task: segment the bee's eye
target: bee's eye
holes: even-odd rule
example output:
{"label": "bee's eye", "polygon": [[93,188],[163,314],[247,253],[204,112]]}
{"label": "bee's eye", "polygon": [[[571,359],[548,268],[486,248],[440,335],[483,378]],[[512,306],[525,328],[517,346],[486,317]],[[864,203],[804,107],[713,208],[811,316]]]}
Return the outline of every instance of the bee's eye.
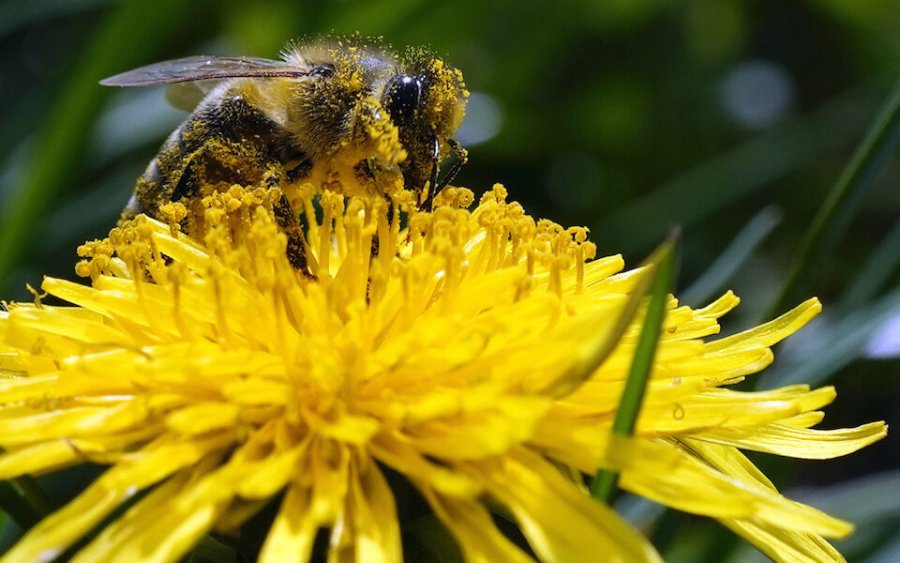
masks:
{"label": "bee's eye", "polygon": [[328,77],[334,75],[334,66],[330,64],[324,64],[324,65],[317,67],[312,70],[311,74],[315,76],[321,76]]}
{"label": "bee's eye", "polygon": [[421,78],[404,75],[398,75],[392,78],[385,89],[383,104],[388,111],[391,117],[398,125],[411,119],[421,102],[423,84]]}

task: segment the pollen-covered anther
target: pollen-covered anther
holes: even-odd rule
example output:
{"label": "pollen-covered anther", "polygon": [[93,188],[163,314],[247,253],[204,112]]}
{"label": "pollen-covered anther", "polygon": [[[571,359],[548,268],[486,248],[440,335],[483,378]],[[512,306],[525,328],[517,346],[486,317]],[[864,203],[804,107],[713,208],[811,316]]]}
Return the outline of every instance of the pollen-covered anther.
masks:
{"label": "pollen-covered anther", "polygon": [[470,190],[466,188],[461,188],[449,186],[439,192],[434,199],[434,204],[436,208],[445,207],[450,207],[466,209],[474,202],[474,193]]}
{"label": "pollen-covered anther", "polygon": [[188,209],[182,202],[170,202],[160,206],[159,212],[160,217],[163,222],[168,224],[173,230],[173,232],[177,232],[179,224],[188,217]]}
{"label": "pollen-covered anther", "polygon": [[85,260],[81,260],[76,263],[75,270],[76,275],[80,277],[91,277],[92,271],[92,261]]}

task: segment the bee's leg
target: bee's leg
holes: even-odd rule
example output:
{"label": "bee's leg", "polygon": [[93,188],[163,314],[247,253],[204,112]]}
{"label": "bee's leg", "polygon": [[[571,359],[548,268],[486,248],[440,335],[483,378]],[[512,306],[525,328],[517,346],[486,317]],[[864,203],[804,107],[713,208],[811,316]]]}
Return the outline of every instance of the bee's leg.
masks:
{"label": "bee's leg", "polygon": [[436,136],[433,136],[433,145],[432,166],[427,188],[423,188],[424,198],[420,202],[420,209],[426,209],[433,210],[433,199],[436,194],[436,189],[438,174],[440,150],[440,145]]}
{"label": "bee's leg", "polygon": [[[263,151],[257,150],[251,145],[222,136],[210,136],[191,153],[181,159],[182,167],[173,187],[169,189],[168,201],[188,201],[197,196],[204,185],[223,182],[227,184],[256,185],[262,184],[274,188],[281,186],[286,176],[290,176],[290,171],[285,171],[282,164]],[[309,275],[308,266],[304,249],[302,227],[287,198],[283,194],[273,207],[276,223],[288,238],[286,253],[290,264],[304,274]],[[184,232],[191,233],[189,218],[183,228]],[[238,170],[233,163],[242,163]]]}
{"label": "bee's leg", "polygon": [[269,159],[270,163],[269,169],[263,176],[263,180],[268,187],[274,188],[297,183],[308,178],[312,170],[313,164],[312,160],[304,153],[295,151],[289,154],[284,154],[276,153],[275,157]]}
{"label": "bee's leg", "polygon": [[448,142],[451,149],[454,159],[444,176],[437,185],[435,192],[435,196],[452,181],[467,162],[468,156],[466,149],[462,147],[458,141],[451,139]]}
{"label": "bee's leg", "polygon": [[287,182],[290,183],[295,183],[304,180],[309,177],[312,170],[313,164],[312,160],[307,157],[305,157],[299,164],[287,169],[285,173]]}
{"label": "bee's leg", "polygon": [[442,179],[438,180],[439,148],[438,139],[434,139],[435,146],[431,176],[429,182],[429,189],[426,193],[426,198],[421,207],[423,208],[428,207],[433,210],[433,205],[434,199],[456,176],[467,161],[468,157],[466,149],[457,141],[453,139],[448,140],[448,144],[453,158],[449,168]]}
{"label": "bee's leg", "polygon": [[159,219],[159,209],[166,203],[195,197],[204,183],[228,182],[249,185],[262,181],[266,172],[285,161],[279,157],[292,151],[293,144],[291,135],[259,109],[247,101],[248,97],[240,85],[231,90],[214,103],[208,104],[193,114],[170,135],[135,185],[134,193],[136,205],[129,204],[123,214],[124,220],[142,211]]}
{"label": "bee's leg", "polygon": [[278,187],[282,180],[283,172],[281,164],[264,152],[242,142],[224,138],[213,137],[204,142],[201,146],[184,158],[183,167],[169,197],[169,201],[178,201],[192,198],[200,194],[201,188],[205,185],[214,186],[221,183],[248,186],[264,184],[268,187]]}
{"label": "bee's leg", "polygon": [[[250,184],[262,183],[268,187],[277,188],[288,178],[302,178],[308,175],[312,166],[311,162],[306,161],[286,171],[281,163],[262,154],[249,154],[246,145],[238,143],[221,143],[216,146],[216,150],[202,153],[198,159],[198,169],[204,169],[208,175],[210,170],[218,174],[223,168],[227,171],[220,180]],[[287,257],[292,266],[299,271],[310,276],[303,240],[303,226],[285,194],[282,191],[280,196],[273,206],[273,212],[277,225],[287,237]],[[244,168],[241,176],[229,177],[225,164],[236,160],[240,162],[252,163],[255,170]],[[192,182],[193,167],[189,167],[183,176],[188,178],[188,182]]]}
{"label": "bee's leg", "polygon": [[287,248],[286,252],[288,260],[295,269],[311,277],[316,277],[309,272],[307,260],[303,242],[303,234],[301,225],[298,218],[286,196],[283,193],[273,207],[275,219],[278,225],[287,237]]}
{"label": "bee's leg", "polygon": [[[216,104],[211,104],[194,114],[173,133],[164,145],[156,159],[162,180],[162,196],[171,201],[194,197],[205,184],[238,184],[246,186],[267,182],[274,172],[279,179],[283,176],[283,161],[280,157],[292,144],[290,135],[258,108],[248,102],[245,93],[239,86],[227,93]],[[151,181],[152,171],[149,166],[145,176]]]}
{"label": "bee's leg", "polygon": [[[165,203],[183,200],[187,203],[198,197],[205,186],[239,184],[245,186],[262,185],[277,188],[292,176],[299,179],[308,175],[311,165],[305,155],[298,154],[291,135],[249,102],[241,89],[237,87],[218,101],[193,114],[168,139],[135,186],[135,206],[129,204],[122,216],[126,217],[142,210],[159,219],[159,210]],[[306,274],[307,261],[303,249],[303,230],[286,197],[282,196],[274,207],[276,221],[288,237],[288,258],[293,265]],[[290,161],[302,163],[287,171],[285,164]],[[185,225],[185,232],[190,233],[189,221]]]}
{"label": "bee's leg", "polygon": [[[312,278],[316,278],[309,270],[303,240],[305,228],[302,222],[302,216],[295,212],[284,192],[273,207],[276,222],[288,238],[286,253],[289,261],[294,268]],[[275,173],[268,175],[266,180],[269,187],[278,187],[283,180],[288,184],[292,184],[308,178],[313,166],[312,160],[301,154],[286,160],[290,163],[300,162],[289,167],[283,165],[281,174]]]}
{"label": "bee's leg", "polygon": [[196,156],[193,155],[188,161],[172,191],[171,197],[171,201],[176,202],[182,199],[196,195],[199,191],[201,184],[198,178],[198,168],[205,168],[206,159],[205,158],[206,152],[201,149]]}

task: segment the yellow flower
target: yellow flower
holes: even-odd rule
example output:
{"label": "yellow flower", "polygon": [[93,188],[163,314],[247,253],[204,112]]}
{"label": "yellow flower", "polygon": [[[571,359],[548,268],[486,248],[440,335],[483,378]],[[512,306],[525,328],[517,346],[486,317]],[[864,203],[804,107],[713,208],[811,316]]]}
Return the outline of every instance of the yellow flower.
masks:
{"label": "yellow flower", "polygon": [[[659,560],[649,541],[586,493],[583,477],[603,468],[621,472],[621,488],[677,509],[714,517],[776,559],[796,561],[840,558],[823,537],[843,537],[851,525],[783,497],[740,451],[753,450],[809,459],[845,455],[885,436],[882,422],[847,430],[812,430],[835,391],[793,386],[762,393],[723,389],[771,363],[771,346],[801,327],[821,309],[813,299],[770,323],[721,340],[703,340],[719,331],[717,319],[739,303],[731,292],[699,311],[670,302],[649,386],[634,437],[613,437],[611,427],[643,314],[618,329],[643,270],[624,271],[619,255],[596,259],[585,230],[534,220],[497,185],[471,210],[472,192],[448,187],[432,212],[414,211],[410,198],[322,193],[294,197],[306,225],[307,273],[293,268],[284,253],[288,242],[273,218],[274,191],[236,187],[205,197],[196,210],[170,205],[171,226],[142,217],[81,248],[79,274],[91,277],[91,286],[47,278],[43,290],[74,305],[11,304],[0,315],[0,478],[47,472],[87,461],[107,465],[107,471],[73,501],[38,524],[5,556],[5,561],[52,560],[102,523],[106,526],[78,551],[75,561],[176,561],[211,530],[232,533],[276,496],[284,493],[259,556],[261,561],[307,560],[320,529],[330,530],[326,546],[335,560],[396,561],[402,558],[396,486],[413,487],[453,536],[468,561],[545,561]],[[501,533],[491,514],[498,511],[515,522],[529,544],[525,549]],[[178,232],[179,222],[189,226],[193,239]]]}

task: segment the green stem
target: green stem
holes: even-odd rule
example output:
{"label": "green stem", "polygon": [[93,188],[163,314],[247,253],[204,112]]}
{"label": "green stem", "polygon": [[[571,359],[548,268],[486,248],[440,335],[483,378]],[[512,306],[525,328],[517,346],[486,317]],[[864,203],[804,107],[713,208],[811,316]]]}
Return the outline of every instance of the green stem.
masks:
{"label": "green stem", "polygon": [[[612,427],[613,434],[627,437],[633,435],[650,376],[666,310],[666,304],[675,276],[675,249],[677,235],[672,235],[666,243],[651,257],[653,282],[651,288],[650,299],[629,372]],[[607,504],[612,502],[618,483],[618,472],[602,468],[595,477],[591,485],[591,493],[596,499]]]}

